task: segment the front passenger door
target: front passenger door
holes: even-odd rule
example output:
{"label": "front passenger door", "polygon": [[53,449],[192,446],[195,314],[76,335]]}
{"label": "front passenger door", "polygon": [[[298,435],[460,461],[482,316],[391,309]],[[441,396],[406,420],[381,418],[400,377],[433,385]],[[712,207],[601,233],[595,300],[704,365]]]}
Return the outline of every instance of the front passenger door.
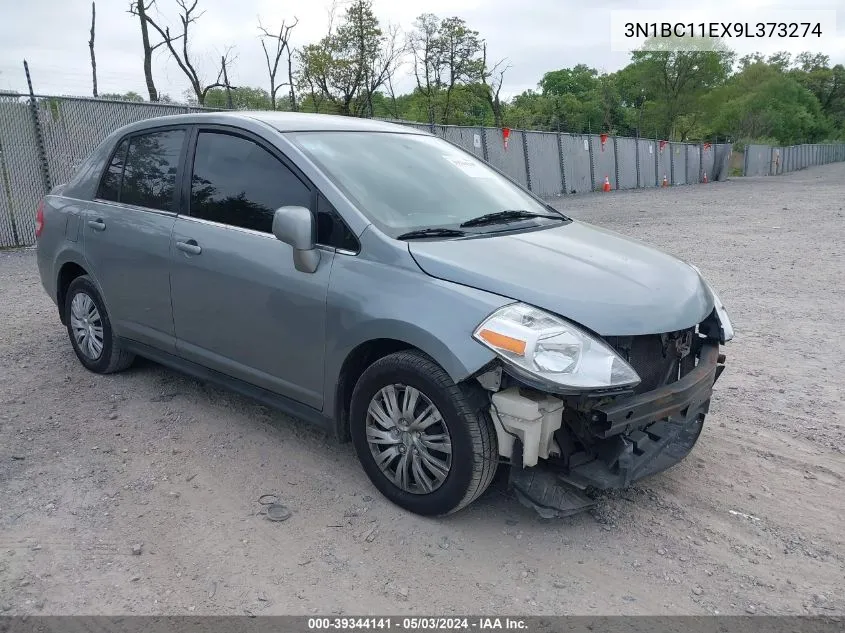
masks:
{"label": "front passenger door", "polygon": [[277,151],[261,140],[231,129],[200,129],[188,160],[190,175],[189,214],[178,218],[173,231],[171,286],[177,350],[182,357],[319,409],[322,405],[326,296],[335,249],[323,249],[320,263],[314,274],[295,270],[291,247],[275,239],[271,231],[274,209],[291,204],[313,209],[314,190],[284,162]]}

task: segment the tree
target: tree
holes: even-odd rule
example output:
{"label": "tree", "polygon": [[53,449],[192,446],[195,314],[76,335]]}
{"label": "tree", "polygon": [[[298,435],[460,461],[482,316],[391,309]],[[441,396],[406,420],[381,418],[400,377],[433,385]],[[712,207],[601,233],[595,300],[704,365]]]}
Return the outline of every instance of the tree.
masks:
{"label": "tree", "polygon": [[444,124],[452,122],[455,92],[458,86],[476,85],[478,99],[495,102],[502,77],[501,63],[487,69],[483,53],[483,45],[478,32],[468,28],[464,20],[454,17],[441,20],[437,15],[425,13],[416,18],[413,29],[408,38],[408,45],[414,60],[413,72],[417,86],[416,91],[425,101],[428,121],[431,125],[437,120]]}
{"label": "tree", "polygon": [[442,55],[442,41],[438,34],[440,27],[440,19],[432,13],[424,13],[417,17],[414,23],[414,29],[409,36],[408,45],[413,57],[413,72],[416,80],[417,90],[425,99],[428,118],[428,123],[433,125],[435,121],[434,103],[437,91],[442,87],[440,75]]}
{"label": "tree", "polygon": [[[182,30],[181,34],[175,36],[171,35],[169,26],[162,27],[145,12],[145,21],[156,30],[176,62],[189,81],[198,103],[201,107],[209,90],[215,87],[227,87],[223,81],[227,65],[230,61],[229,56],[232,49],[228,49],[221,59],[221,64],[215,83],[205,84],[190,56],[189,49],[189,27],[197,21],[205,12],[195,13],[200,0],[175,0],[181,11],[179,18]],[[181,39],[182,48],[181,52],[177,52],[174,44]],[[135,7],[143,5],[143,0],[138,0]]]}
{"label": "tree", "polygon": [[150,102],[159,101],[159,96],[152,75],[152,54],[159,47],[164,44],[164,40],[154,45],[151,45],[149,35],[147,13],[155,4],[155,0],[132,0],[130,3],[129,13],[138,17],[141,29],[143,52],[143,66],[146,84],[149,95]]}
{"label": "tree", "polygon": [[[289,86],[290,106],[292,110],[296,111],[295,84],[293,74],[293,66],[292,62],[293,52],[290,46],[291,31],[298,25],[298,18],[294,17],[293,22],[287,25],[284,19],[278,31],[271,32],[263,26],[259,20],[258,28],[261,33],[260,38],[267,66],[270,85],[269,95],[271,102],[271,109],[276,110],[277,91],[284,86]],[[281,59],[286,54],[287,58],[288,74],[288,82],[277,82],[277,76]],[[268,39],[275,40],[272,56],[265,43]]]}
{"label": "tree", "polygon": [[483,45],[481,83],[482,83],[484,95],[493,113],[495,127],[499,128],[503,127],[502,104],[500,98],[500,93],[503,83],[505,73],[511,67],[505,64],[506,59],[500,60],[488,68],[487,57],[487,48],[486,43]]}
{"label": "tree", "polygon": [[446,95],[442,118],[442,124],[448,124],[451,104],[451,97],[456,85],[466,82],[474,82],[479,80],[483,71],[483,62],[479,57],[482,47],[478,32],[468,28],[464,20],[457,17],[453,17],[442,20],[437,34],[441,42],[441,64],[443,77],[440,81],[444,82]]}
{"label": "tree", "polygon": [[830,131],[830,123],[823,113],[818,100],[812,92],[800,84],[794,77],[782,72],[778,66],[759,61],[748,66],[734,77],[724,86],[713,93],[711,97],[716,105],[712,109],[712,127],[716,134],[736,139],[766,141],[778,144],[790,144],[821,141]]}
{"label": "tree", "polygon": [[330,105],[332,110],[340,114],[351,115],[373,114],[373,93],[389,83],[395,71],[402,53],[402,48],[397,44],[398,30],[392,29],[386,34],[381,30],[378,20],[373,12],[370,0],[355,0],[347,9],[339,25],[335,29],[331,23],[328,35],[317,43],[305,46],[299,52],[301,85],[309,91],[311,105],[319,109],[324,101]]}
{"label": "tree", "polygon": [[538,84],[544,95],[572,95],[583,98],[595,90],[598,84],[598,71],[583,64],[579,64],[571,68],[565,68],[545,73]]}
{"label": "tree", "polygon": [[829,57],[821,54],[801,53],[796,58],[797,67],[789,72],[790,76],[815,95],[819,102],[823,112],[831,118],[836,127],[845,133],[845,66],[840,64],[830,67]]}
{"label": "tree", "polygon": [[96,5],[94,1],[92,1],[91,8],[92,9],[91,16],[90,38],[88,43],[90,55],[92,71],[93,95],[96,99],[98,95],[97,80],[96,63],[94,46],[95,40]]}
{"label": "tree", "polygon": [[569,68],[564,68],[545,73],[538,85],[542,92],[541,96],[533,94],[522,100],[523,109],[528,108],[529,117],[535,124],[548,129],[560,129],[579,133],[600,131],[607,133],[622,133],[636,128],[630,123],[637,117],[629,112],[642,104],[642,98],[632,97],[631,103],[626,103],[622,96],[623,78],[618,74],[600,74],[598,70],[582,64]]}
{"label": "tree", "polygon": [[[645,108],[656,133],[664,138],[676,138],[679,117],[692,115],[699,106],[701,97],[708,91],[723,85],[731,71],[735,54],[722,45],[712,44],[710,50],[679,50],[678,43],[670,38],[648,39],[642,48],[632,53],[632,63],[624,69],[622,83],[630,90],[631,86],[636,86],[638,91],[643,90],[648,101]],[[626,97],[631,101],[630,93]]]}
{"label": "tree", "polygon": [[391,25],[388,29],[380,38],[380,44],[373,55],[365,59],[365,98],[368,116],[374,116],[373,101],[375,96],[380,89],[385,88],[393,93],[392,79],[401,63],[401,59],[406,50],[405,44],[400,43],[400,31],[398,26]]}

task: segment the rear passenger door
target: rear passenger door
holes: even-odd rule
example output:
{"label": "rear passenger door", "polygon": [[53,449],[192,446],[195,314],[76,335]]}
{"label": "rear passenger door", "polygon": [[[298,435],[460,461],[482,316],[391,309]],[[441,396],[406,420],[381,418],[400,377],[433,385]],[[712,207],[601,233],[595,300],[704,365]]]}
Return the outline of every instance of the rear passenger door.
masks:
{"label": "rear passenger door", "polygon": [[187,128],[174,127],[149,130],[132,134],[119,143],[101,180],[95,198],[86,208],[83,220],[84,252],[102,292],[116,334],[172,353],[176,350],[170,297],[170,235],[175,222],[179,192],[176,183],[181,181],[181,170],[187,145]]}
{"label": "rear passenger door", "polygon": [[187,214],[178,217],[173,233],[171,286],[178,352],[182,357],[318,409],[322,408],[327,287],[336,249],[325,247],[315,273],[296,271],[291,247],[277,240],[272,233],[273,212],[279,207],[293,205],[315,209],[317,194],[309,182],[269,143],[236,129],[211,127],[198,129],[189,154],[183,195],[188,205]]}

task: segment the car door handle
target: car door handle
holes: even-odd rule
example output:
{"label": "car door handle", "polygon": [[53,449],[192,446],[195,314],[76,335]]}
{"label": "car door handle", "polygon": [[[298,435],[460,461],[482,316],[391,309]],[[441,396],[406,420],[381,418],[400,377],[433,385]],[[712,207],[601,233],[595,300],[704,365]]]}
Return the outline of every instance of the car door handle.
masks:
{"label": "car door handle", "polygon": [[199,246],[195,240],[190,240],[186,241],[176,241],[176,247],[181,250],[187,253],[194,255],[198,255],[202,252],[202,248]]}
{"label": "car door handle", "polygon": [[88,226],[95,230],[99,231],[103,231],[106,229],[106,225],[103,220],[98,218],[97,220],[90,220],[87,222]]}

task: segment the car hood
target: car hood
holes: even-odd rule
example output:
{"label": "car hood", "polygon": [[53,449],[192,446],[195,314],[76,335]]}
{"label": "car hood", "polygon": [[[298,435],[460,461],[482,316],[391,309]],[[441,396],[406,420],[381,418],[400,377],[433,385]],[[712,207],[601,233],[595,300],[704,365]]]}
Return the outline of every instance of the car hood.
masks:
{"label": "car hood", "polygon": [[433,277],[495,293],[545,309],[584,326],[601,335],[641,335],[681,330],[699,324],[714,308],[713,298],[699,274],[688,264],[642,243],[585,223],[575,221],[561,226],[540,230],[455,240],[409,242],[409,250],[422,270]]}

